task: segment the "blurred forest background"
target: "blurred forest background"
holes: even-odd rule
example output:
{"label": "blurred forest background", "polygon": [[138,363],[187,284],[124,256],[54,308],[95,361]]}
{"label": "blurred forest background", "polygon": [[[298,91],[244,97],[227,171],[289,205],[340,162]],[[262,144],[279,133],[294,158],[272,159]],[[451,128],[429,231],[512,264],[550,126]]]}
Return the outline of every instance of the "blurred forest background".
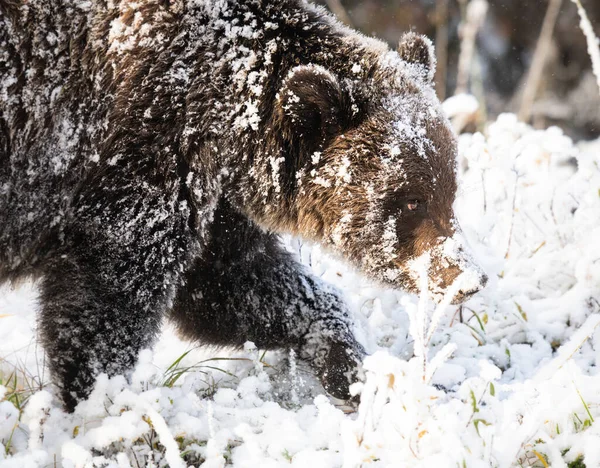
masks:
{"label": "blurred forest background", "polygon": [[[600,93],[593,73],[585,36],[579,26],[580,22],[576,5],[570,0],[315,0],[331,9],[341,20],[368,35],[375,35],[395,46],[403,32],[410,30],[425,34],[435,43],[438,61],[436,88],[440,100],[465,92],[474,95],[479,103],[479,110],[463,125],[463,130],[473,130],[503,112],[516,112],[521,119],[539,128],[557,125],[574,139],[590,139],[600,136]],[[597,37],[600,36],[600,0],[581,0]]]}

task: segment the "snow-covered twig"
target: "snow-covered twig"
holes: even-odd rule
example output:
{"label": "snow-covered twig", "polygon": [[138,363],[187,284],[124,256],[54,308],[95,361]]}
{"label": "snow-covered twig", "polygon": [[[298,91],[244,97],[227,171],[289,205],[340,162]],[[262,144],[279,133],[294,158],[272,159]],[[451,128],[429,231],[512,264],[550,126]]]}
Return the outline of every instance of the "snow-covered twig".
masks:
{"label": "snow-covered twig", "polygon": [[508,235],[508,242],[504,259],[508,259],[510,251],[512,241],[514,224],[514,220],[516,209],[516,196],[520,175],[515,169],[515,183],[513,193],[512,203],[511,218],[511,222]]}
{"label": "snow-covered twig", "polygon": [[420,296],[417,307],[406,307],[410,320],[409,332],[414,340],[414,354],[420,361],[423,382],[429,382],[437,368],[446,361],[456,348],[447,344],[428,364],[427,357],[428,345],[446,310],[457,293],[463,281],[464,274],[460,275],[447,290],[442,299],[435,309],[429,321],[427,311],[429,281],[428,274],[431,263],[430,253],[425,253],[412,263],[411,267],[418,275],[419,280]]}
{"label": "snow-covered twig", "polygon": [[581,0],[571,0],[576,4],[580,18],[580,26],[586,38],[588,47],[588,53],[591,59],[593,72],[596,78],[599,89],[600,91],[600,42],[594,31],[590,21],[580,1]]}
{"label": "snow-covered twig", "polygon": [[426,383],[430,382],[438,368],[447,361],[457,348],[457,345],[454,343],[447,343],[433,358],[430,362],[427,368],[425,378]]}
{"label": "snow-covered twig", "polygon": [[485,0],[472,0],[467,6],[466,10],[465,21],[461,26],[461,31],[462,39],[458,67],[457,84],[455,94],[467,93],[471,64],[474,52],[477,33],[483,24],[488,8],[488,2]]}
{"label": "snow-covered twig", "polygon": [[423,255],[419,264],[418,265],[419,270],[420,294],[417,312],[417,324],[416,324],[419,337],[420,347],[424,354],[426,344],[424,339],[427,326],[426,322],[427,318],[427,311],[426,313],[428,298],[429,284],[428,271],[431,264],[431,259],[429,253]]}
{"label": "snow-covered twig", "polygon": [[418,305],[415,312],[414,306],[407,308],[410,320],[409,332],[414,340],[414,355],[420,359],[422,372],[422,379],[426,380],[426,370],[427,348],[425,340],[427,327],[426,325],[427,317],[426,308],[427,310],[428,292],[429,288],[428,283],[428,271],[430,266],[431,260],[429,253],[425,253],[413,261],[411,267],[418,275],[420,294]]}
{"label": "snow-covered twig", "polygon": [[526,122],[530,119],[532,108],[536,95],[550,48],[553,33],[562,0],[551,0],[547,9],[540,34],[525,84],[519,112],[519,119]]}
{"label": "snow-covered twig", "polygon": [[176,468],[185,468],[186,464],[181,457],[178,446],[164,418],[154,409],[148,406],[145,410],[148,417],[151,421],[154,429],[160,439],[160,443],[165,447],[165,458],[169,466]]}
{"label": "snow-covered twig", "polygon": [[544,366],[536,375],[533,379],[537,384],[553,376],[581,347],[586,340],[593,334],[595,330],[600,324],[600,314],[593,314],[588,317],[584,323],[571,337],[569,341],[558,350],[557,357]]}
{"label": "snow-covered twig", "polygon": [[432,316],[424,345],[428,345],[436,329],[447,308],[450,304],[452,300],[457,294],[464,279],[464,273],[463,273],[457,277],[447,290],[443,297],[442,301],[438,304]]}

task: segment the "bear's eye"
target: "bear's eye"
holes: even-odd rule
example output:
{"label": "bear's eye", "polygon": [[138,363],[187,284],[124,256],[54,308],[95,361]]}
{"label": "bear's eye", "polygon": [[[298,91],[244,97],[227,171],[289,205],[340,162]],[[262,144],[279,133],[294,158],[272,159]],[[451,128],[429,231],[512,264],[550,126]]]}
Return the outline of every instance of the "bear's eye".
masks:
{"label": "bear's eye", "polygon": [[419,206],[419,202],[416,200],[412,200],[414,201],[409,201],[406,206],[409,211],[415,211],[417,210]]}
{"label": "bear's eye", "polygon": [[405,211],[410,212],[420,212],[424,210],[425,208],[425,203],[419,200],[415,199],[411,199],[406,201],[405,200],[404,207]]}
{"label": "bear's eye", "polygon": [[385,203],[384,208],[388,216],[405,216],[409,218],[415,217],[415,219],[419,217],[418,215],[424,215],[427,211],[427,201],[422,198],[418,198],[414,195],[399,195],[390,197]]}

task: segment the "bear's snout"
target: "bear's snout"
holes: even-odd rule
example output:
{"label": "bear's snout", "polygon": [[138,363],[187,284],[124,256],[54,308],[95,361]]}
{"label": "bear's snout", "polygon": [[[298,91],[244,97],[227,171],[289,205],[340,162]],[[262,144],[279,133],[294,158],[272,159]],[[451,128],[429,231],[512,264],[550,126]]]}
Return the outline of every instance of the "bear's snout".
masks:
{"label": "bear's snout", "polygon": [[469,299],[476,294],[482,290],[487,284],[488,280],[488,277],[485,273],[481,272],[478,276],[478,282],[474,286],[472,285],[469,287],[461,287],[456,294],[452,300],[452,304],[457,305],[462,303]]}
{"label": "bear's snout", "polygon": [[434,300],[439,302],[449,295],[451,303],[457,305],[469,299],[483,289],[488,281],[488,277],[474,258],[468,245],[460,232],[451,237],[441,238],[438,244],[430,250],[431,262],[428,270],[430,291],[433,295]]}

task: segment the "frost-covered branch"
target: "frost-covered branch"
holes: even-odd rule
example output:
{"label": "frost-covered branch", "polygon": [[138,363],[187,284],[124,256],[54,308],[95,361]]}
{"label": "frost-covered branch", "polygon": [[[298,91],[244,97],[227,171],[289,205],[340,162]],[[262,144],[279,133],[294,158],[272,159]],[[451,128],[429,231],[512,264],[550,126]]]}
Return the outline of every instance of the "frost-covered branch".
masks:
{"label": "frost-covered branch", "polygon": [[460,30],[462,38],[458,67],[457,84],[455,94],[467,93],[471,64],[474,52],[477,33],[483,24],[488,8],[488,2],[485,0],[473,0],[467,5],[465,19]]}
{"label": "frost-covered branch", "polygon": [[464,280],[466,273],[463,273],[457,277],[444,294],[443,298],[436,307],[431,319],[430,324],[426,338],[425,344],[428,345],[436,329],[447,308],[458,292]]}
{"label": "frost-covered branch", "polygon": [[427,355],[428,346],[447,308],[459,290],[463,282],[465,273],[459,275],[445,293],[442,299],[436,307],[430,319],[428,320],[427,308],[429,285],[429,269],[431,265],[431,255],[427,252],[412,262],[411,267],[418,276],[420,293],[419,301],[416,307],[412,304],[408,305],[406,309],[410,319],[409,332],[414,340],[414,356],[420,360],[420,366],[422,373],[422,379],[425,383],[430,381],[436,369],[447,360],[456,348],[452,345],[446,345],[428,364]]}
{"label": "frost-covered branch", "polygon": [[418,304],[416,309],[412,303],[407,309],[410,321],[409,332],[414,340],[414,354],[420,361],[420,367],[422,371],[422,379],[425,380],[426,376],[426,363],[427,357],[426,334],[426,323],[427,317],[426,310],[428,295],[428,271],[431,261],[430,255],[426,253],[413,261],[411,267],[418,275],[419,283],[420,295]]}
{"label": "frost-covered branch", "polygon": [[592,62],[592,68],[600,91],[600,42],[594,31],[590,21],[580,1],[581,0],[571,0],[576,4],[580,18],[580,26],[587,40],[588,52]]}
{"label": "frost-covered branch", "polygon": [[571,337],[567,343],[560,347],[555,358],[538,371],[533,380],[537,383],[542,382],[550,378],[571,359],[572,356],[579,350],[586,340],[592,336],[599,325],[600,327],[600,314],[593,314],[588,317],[584,323]]}

